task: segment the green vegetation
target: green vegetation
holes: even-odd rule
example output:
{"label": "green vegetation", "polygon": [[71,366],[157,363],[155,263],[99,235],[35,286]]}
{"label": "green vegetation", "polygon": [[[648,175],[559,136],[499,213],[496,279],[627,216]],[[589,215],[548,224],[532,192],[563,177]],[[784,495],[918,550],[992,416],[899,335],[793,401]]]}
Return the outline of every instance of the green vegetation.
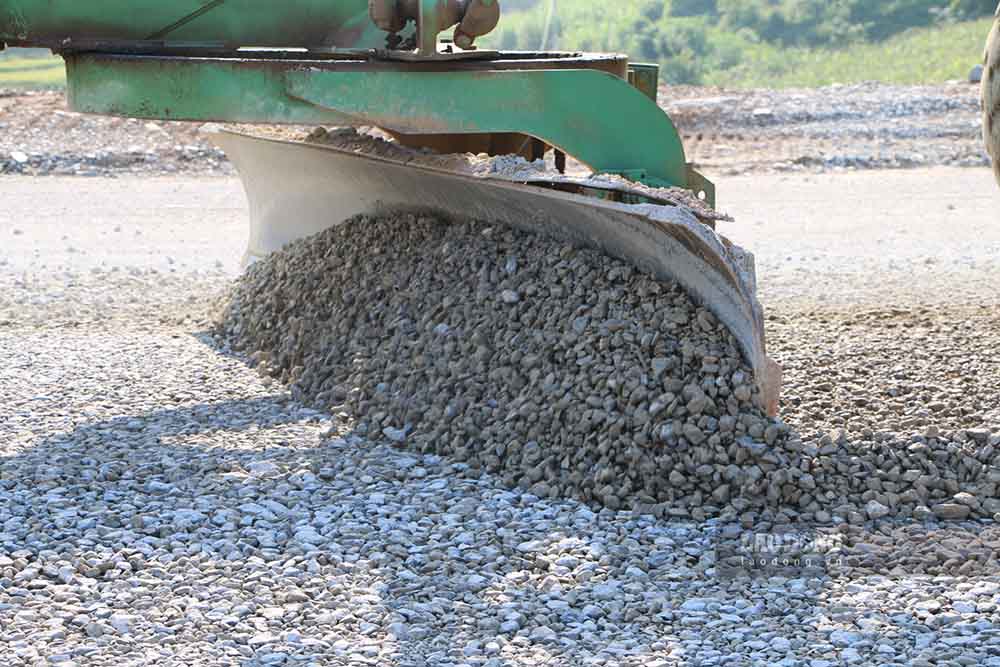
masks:
{"label": "green vegetation", "polygon": [[60,87],[65,85],[65,73],[62,59],[51,55],[48,51],[21,49],[12,49],[0,52],[0,88],[43,88]]}
{"label": "green vegetation", "polygon": [[[972,65],[981,59],[983,42],[989,31],[996,0],[693,0],[557,0],[548,48],[625,52],[636,60],[661,63],[666,82],[738,86],[812,86],[873,80],[897,83],[935,82],[965,77]],[[501,26],[487,41],[489,46],[505,49],[536,50],[541,46],[551,0],[502,0],[505,11]],[[57,87],[66,83],[61,60],[40,49],[11,49],[0,53],[0,87]]]}
{"label": "green vegetation", "polygon": [[[559,0],[550,38],[550,48],[628,52],[634,59],[662,63],[666,80],[672,83],[724,83],[732,85],[815,85],[873,79],[896,82],[927,82],[964,77],[982,54],[982,45],[988,30],[997,0],[836,0],[623,0],[614,4],[603,0]],[[538,49],[543,39],[543,28],[550,0],[539,0],[505,15],[492,45],[505,49]]]}
{"label": "green vegetation", "polygon": [[746,56],[741,65],[707,74],[703,83],[736,87],[814,87],[838,83],[851,83],[874,80],[890,83],[915,84],[966,78],[973,64],[981,60],[985,37],[989,32],[992,20],[984,19],[937,27],[914,29],[881,42],[854,44],[842,49],[782,49],[767,45],[756,45],[746,52]]}

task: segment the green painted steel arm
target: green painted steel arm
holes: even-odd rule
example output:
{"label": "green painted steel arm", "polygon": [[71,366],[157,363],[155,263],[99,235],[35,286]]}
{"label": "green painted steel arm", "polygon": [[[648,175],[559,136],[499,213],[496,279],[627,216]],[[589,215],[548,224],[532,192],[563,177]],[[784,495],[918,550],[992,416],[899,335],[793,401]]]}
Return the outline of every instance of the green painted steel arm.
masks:
{"label": "green painted steel arm", "polygon": [[70,109],[85,113],[149,119],[279,124],[350,125],[352,118],[316,106],[287,95],[285,75],[289,65],[279,60],[210,59],[102,54],[70,54],[65,57],[67,68],[67,96]]}
{"label": "green painted steel arm", "polygon": [[375,125],[409,134],[445,134],[513,132],[531,135],[565,151],[601,173],[617,173],[653,185],[689,186],[683,145],[671,120],[654,102],[619,77],[587,69],[536,70],[450,69],[444,66],[416,68],[366,64],[360,61],[333,64],[293,62],[279,60],[197,59],[80,54],[67,57],[70,106],[87,113],[176,120],[345,125]]}
{"label": "green painted steel arm", "polygon": [[687,186],[687,171],[683,145],[671,120],[656,104],[624,80],[606,73],[590,70],[526,70],[483,72],[378,72],[374,73],[336,72],[308,69],[288,72],[288,91],[292,96],[374,125],[407,134],[494,133],[510,132],[531,135],[568,153],[600,173],[619,173],[650,184]]}

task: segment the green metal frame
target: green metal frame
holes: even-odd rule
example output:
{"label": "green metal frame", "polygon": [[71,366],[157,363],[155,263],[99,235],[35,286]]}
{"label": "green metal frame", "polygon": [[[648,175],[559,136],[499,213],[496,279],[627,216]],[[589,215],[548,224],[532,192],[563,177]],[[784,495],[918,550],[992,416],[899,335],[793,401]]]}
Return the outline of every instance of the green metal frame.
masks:
{"label": "green metal frame", "polygon": [[490,69],[490,62],[470,64],[458,70],[446,65],[414,67],[402,64],[361,61],[303,61],[265,59],[157,57],[96,54],[67,54],[68,92],[71,107],[80,112],[155,119],[283,124],[374,125],[405,134],[520,133],[533,136],[572,155],[599,173],[620,174],[649,185],[688,187],[690,180],[680,137],[669,117],[643,93],[612,74],[586,69]]}
{"label": "green metal frame", "polygon": [[383,48],[386,36],[369,19],[368,0],[285,0],[277,4],[272,0],[231,0],[219,2],[204,0],[0,0],[0,43],[46,46],[57,49],[98,42],[132,43],[147,41],[161,41],[168,45],[214,45],[280,47]]}
{"label": "green metal frame", "polygon": [[[387,36],[370,21],[368,0],[284,0],[278,8],[272,0],[3,0],[0,4],[0,43],[48,46],[56,50],[85,48],[89,45],[161,43],[167,46],[204,47],[281,47],[359,49],[385,49]],[[417,56],[424,58],[436,56],[445,10],[442,0],[419,0],[417,20]],[[491,6],[496,0],[480,0]]]}
{"label": "green metal frame", "polygon": [[368,123],[406,134],[437,133],[523,133],[539,139],[568,153],[600,173],[634,173],[638,180],[650,184],[687,186],[687,175],[682,143],[672,123],[663,111],[625,81],[606,73],[587,70],[554,70],[482,72],[382,72],[366,74],[299,69],[286,74],[289,95],[327,109],[355,117]]}
{"label": "green metal frame", "polygon": [[[0,44],[49,46],[66,57],[70,107],[83,112],[140,118],[278,124],[376,125],[405,135],[526,134],[579,159],[599,173],[618,174],[649,185],[689,187],[713,200],[715,188],[687,166],[682,143],[672,122],[656,103],[657,67],[633,64],[616,76],[603,70],[598,58],[566,58],[566,54],[506,56],[490,52],[438,53],[438,43],[445,7],[442,0],[418,0],[416,51],[385,52],[386,35],[369,19],[369,0],[289,0],[278,5],[267,0],[0,0]],[[261,47],[248,56],[247,47]]]}

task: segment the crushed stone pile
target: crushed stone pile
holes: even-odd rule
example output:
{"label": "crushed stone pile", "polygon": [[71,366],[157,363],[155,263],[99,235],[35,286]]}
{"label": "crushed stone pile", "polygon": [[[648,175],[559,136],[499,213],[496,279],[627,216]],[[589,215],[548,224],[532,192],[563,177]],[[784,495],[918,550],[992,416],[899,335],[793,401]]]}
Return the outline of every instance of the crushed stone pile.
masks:
{"label": "crushed stone pile", "polygon": [[1000,470],[994,463],[997,441],[917,439],[910,443],[852,442],[835,434],[810,442],[760,410],[752,375],[731,335],[707,310],[693,303],[678,285],[658,281],[621,261],[521,231],[477,223],[453,223],[407,213],[361,217],[291,245],[252,266],[236,285],[220,318],[219,333],[264,373],[290,385],[296,398],[354,421],[358,431],[419,452],[442,455],[464,463],[470,476],[487,472],[538,497],[571,497],[612,508],[677,518],[720,517],[752,525],[768,522],[858,523],[888,517],[959,519],[998,514]]}

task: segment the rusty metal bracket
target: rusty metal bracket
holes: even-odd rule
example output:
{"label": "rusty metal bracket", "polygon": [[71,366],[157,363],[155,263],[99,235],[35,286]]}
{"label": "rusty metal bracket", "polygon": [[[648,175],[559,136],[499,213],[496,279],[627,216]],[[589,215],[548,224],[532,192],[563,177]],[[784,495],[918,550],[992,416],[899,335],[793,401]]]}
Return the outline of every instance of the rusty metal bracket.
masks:
{"label": "rusty metal bracket", "polygon": [[689,163],[687,166],[687,187],[707,203],[714,209],[716,206],[716,188],[715,184],[694,168],[694,165]]}
{"label": "rusty metal bracket", "polygon": [[641,91],[654,102],[658,101],[659,69],[659,65],[653,64],[629,63],[628,77],[629,83]]}

